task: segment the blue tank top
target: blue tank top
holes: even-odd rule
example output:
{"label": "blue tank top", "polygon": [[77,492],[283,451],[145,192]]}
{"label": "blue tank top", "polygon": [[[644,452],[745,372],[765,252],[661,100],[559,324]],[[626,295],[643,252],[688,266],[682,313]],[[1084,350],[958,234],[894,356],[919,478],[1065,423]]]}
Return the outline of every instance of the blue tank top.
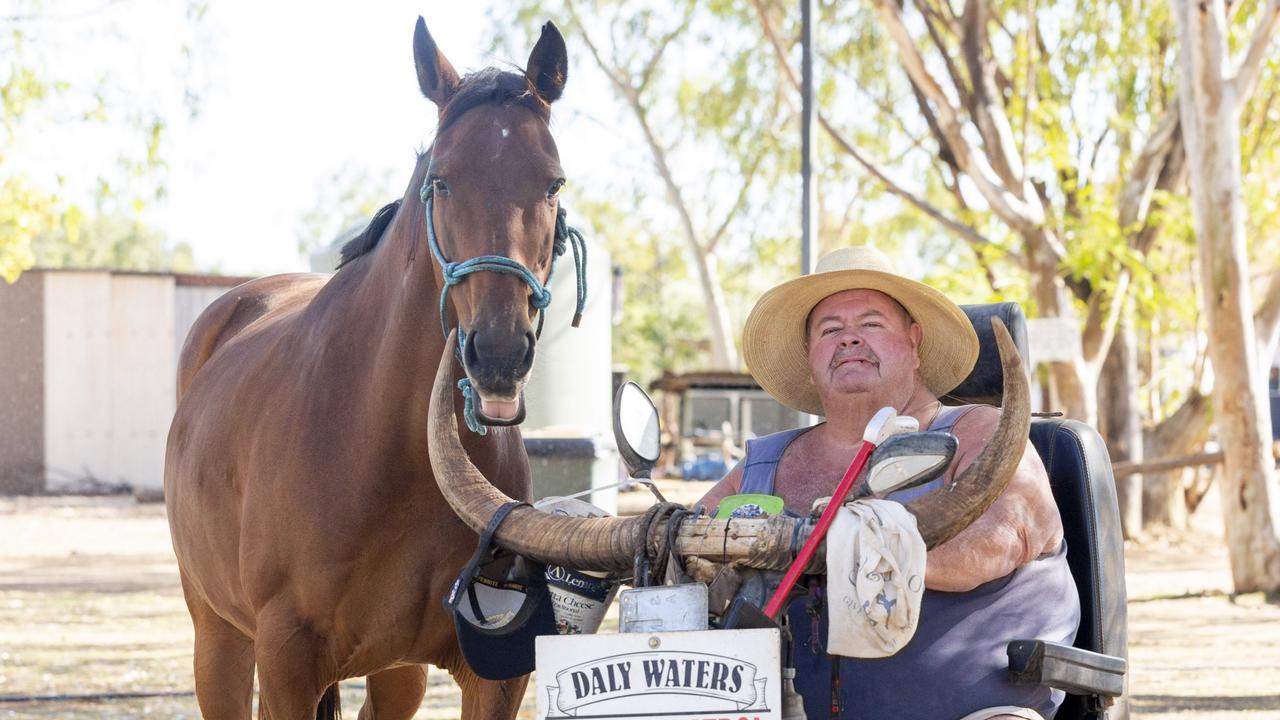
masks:
{"label": "blue tank top", "polygon": [[[916,634],[900,652],[887,658],[859,659],[828,655],[823,648],[828,626],[824,586],[813,587],[809,596],[795,600],[786,610],[794,640],[792,658],[796,670],[795,685],[810,720],[953,720],[980,709],[1008,705],[1034,709],[1051,719],[1064,698],[1064,692],[1042,687],[1016,687],[1008,681],[1006,645],[1012,639],[1041,639],[1072,644],[1080,619],[1079,597],[1066,560],[1065,541],[1057,552],[1043,556],[1003,577],[963,593],[924,590]],[[776,466],[790,443],[807,427],[748,441],[740,493],[773,493]],[[944,408],[928,429],[948,430],[974,406]],[[918,488],[888,496],[903,503],[942,485],[942,477]]]}

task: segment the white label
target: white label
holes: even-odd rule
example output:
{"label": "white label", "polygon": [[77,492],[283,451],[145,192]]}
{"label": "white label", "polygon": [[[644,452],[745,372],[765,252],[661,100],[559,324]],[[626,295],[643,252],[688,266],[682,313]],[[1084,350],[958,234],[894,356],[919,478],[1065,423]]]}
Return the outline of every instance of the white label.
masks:
{"label": "white label", "polygon": [[1080,332],[1075,322],[1069,318],[1050,317],[1030,319],[1026,321],[1028,348],[1030,359],[1028,366],[1033,367],[1032,363],[1075,360],[1081,354],[1081,341]]}
{"label": "white label", "polygon": [[563,635],[571,634],[596,633],[618,588],[617,582],[556,566],[546,566],[547,587],[557,622],[557,631]]}
{"label": "white label", "polygon": [[596,720],[636,718],[655,720],[760,720],[781,718],[781,680],[779,631],[771,629],[568,636],[541,636],[536,639],[537,667],[534,680],[538,693],[538,719],[582,718]]}

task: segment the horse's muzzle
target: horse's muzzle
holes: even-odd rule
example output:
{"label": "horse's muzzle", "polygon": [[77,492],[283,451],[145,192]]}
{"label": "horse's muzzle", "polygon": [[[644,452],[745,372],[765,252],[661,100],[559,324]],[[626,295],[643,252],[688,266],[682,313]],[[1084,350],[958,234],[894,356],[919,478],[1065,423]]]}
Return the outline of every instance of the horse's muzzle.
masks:
{"label": "horse's muzzle", "polygon": [[467,337],[463,358],[466,371],[481,398],[494,398],[506,400],[518,400],[518,393],[533,364],[536,340],[532,330],[521,333],[505,333],[478,329]]}

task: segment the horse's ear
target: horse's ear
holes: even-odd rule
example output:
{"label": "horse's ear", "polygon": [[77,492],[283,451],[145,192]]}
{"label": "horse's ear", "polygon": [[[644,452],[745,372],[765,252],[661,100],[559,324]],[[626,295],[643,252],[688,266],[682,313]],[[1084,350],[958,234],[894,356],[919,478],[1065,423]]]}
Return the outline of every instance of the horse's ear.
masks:
{"label": "horse's ear", "polygon": [[542,28],[541,35],[530,55],[526,70],[526,76],[541,97],[548,103],[556,101],[562,94],[567,78],[567,52],[564,40],[560,32],[552,22],[548,21]]}
{"label": "horse's ear", "polygon": [[417,76],[422,93],[442,109],[459,86],[459,76],[450,63],[437,46],[426,26],[424,19],[420,15],[415,28],[413,44]]}

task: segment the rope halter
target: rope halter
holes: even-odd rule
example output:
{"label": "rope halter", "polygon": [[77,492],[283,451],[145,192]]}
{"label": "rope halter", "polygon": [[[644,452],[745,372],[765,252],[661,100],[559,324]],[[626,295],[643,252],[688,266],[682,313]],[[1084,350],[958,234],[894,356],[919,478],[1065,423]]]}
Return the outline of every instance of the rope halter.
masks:
{"label": "rope halter", "polygon": [[[463,281],[467,275],[485,271],[513,275],[523,280],[530,288],[530,304],[540,312],[535,338],[540,338],[545,319],[545,310],[551,301],[551,293],[528,268],[510,257],[495,255],[483,255],[456,262],[447,261],[441,248],[434,228],[433,209],[434,189],[429,174],[419,192],[424,208],[429,247],[436,261],[441,267],[444,283],[440,296],[439,311],[442,329],[446,338],[449,333],[447,317],[447,302],[449,290]],[[571,246],[575,261],[577,302],[572,327],[579,327],[586,302],[586,246],[581,232],[567,225],[565,208],[557,207],[551,266],[547,281],[548,286],[554,274],[556,260]],[[464,418],[469,430],[484,436],[489,425],[518,423],[523,416],[523,409],[514,421],[507,423],[481,420],[476,394],[468,376],[457,382],[464,398]],[[467,335],[459,325],[456,352],[465,372],[465,346]]]}

